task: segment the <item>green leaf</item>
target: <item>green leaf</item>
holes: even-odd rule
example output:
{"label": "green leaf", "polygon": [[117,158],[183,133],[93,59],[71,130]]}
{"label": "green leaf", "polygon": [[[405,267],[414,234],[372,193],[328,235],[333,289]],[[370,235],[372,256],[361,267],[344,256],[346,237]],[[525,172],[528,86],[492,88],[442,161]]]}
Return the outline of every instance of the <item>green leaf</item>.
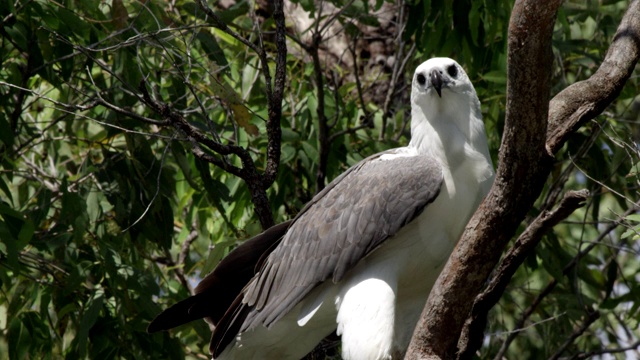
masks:
{"label": "green leaf", "polygon": [[302,144],[303,149],[307,155],[313,162],[317,162],[319,159],[319,153],[316,147],[306,141],[303,141]]}
{"label": "green leaf", "polygon": [[195,189],[200,189],[200,187],[195,181],[191,170],[191,166],[187,157],[186,156],[184,148],[180,144],[176,142],[171,145],[171,151],[176,161],[189,185]]}
{"label": "green leaf", "polygon": [[210,273],[218,264],[226,252],[229,248],[236,243],[236,239],[228,239],[223,241],[216,243],[210,251],[204,264],[200,269],[200,277],[203,277]]}
{"label": "green leaf", "polygon": [[599,306],[602,309],[613,309],[619,305],[626,302],[637,304],[637,301],[640,297],[640,288],[634,287],[627,293],[618,297],[614,298],[609,298],[602,302]]}
{"label": "green leaf", "polygon": [[97,320],[103,305],[103,300],[104,300],[102,292],[96,292],[88,302],[86,305],[82,315],[78,329],[78,333],[75,338],[78,344],[77,346],[80,358],[82,359],[86,356],[88,348],[87,348],[89,336],[89,332]]}
{"label": "green leaf", "polygon": [[561,282],[564,277],[563,272],[563,264],[559,260],[555,254],[546,246],[539,246],[536,252],[542,260],[542,264],[544,269],[552,276],[557,280]]}
{"label": "green leaf", "polygon": [[491,71],[482,75],[482,79],[488,82],[494,83],[502,85],[506,85],[507,81],[507,76],[505,75],[507,74],[502,71]]}
{"label": "green leaf", "polygon": [[215,38],[211,33],[204,30],[201,30],[197,35],[197,39],[201,42],[207,56],[211,60],[215,62],[218,66],[223,67],[227,67],[229,64],[226,58],[222,49]]}
{"label": "green leaf", "polygon": [[291,161],[295,158],[296,152],[296,148],[287,143],[286,143],[282,145],[282,154],[280,160],[280,164],[285,164]]}
{"label": "green leaf", "polygon": [[[13,145],[14,139],[13,131],[4,113],[0,112],[0,140],[6,147],[10,147]],[[6,193],[9,195],[9,192]]]}
{"label": "green leaf", "polygon": [[615,282],[617,278],[618,270],[618,265],[616,261],[614,260],[607,266],[606,277],[606,282],[604,290],[605,290],[605,299],[608,299],[613,289]]}
{"label": "green leaf", "polygon": [[30,341],[30,337],[19,318],[15,317],[16,318],[11,319],[8,330],[7,338],[9,358],[16,359],[28,359],[30,352],[29,345]]}
{"label": "green leaf", "polygon": [[22,51],[26,51],[28,48],[28,32],[26,26],[21,22],[16,22],[13,26],[9,27],[4,27],[4,29],[10,37]]}

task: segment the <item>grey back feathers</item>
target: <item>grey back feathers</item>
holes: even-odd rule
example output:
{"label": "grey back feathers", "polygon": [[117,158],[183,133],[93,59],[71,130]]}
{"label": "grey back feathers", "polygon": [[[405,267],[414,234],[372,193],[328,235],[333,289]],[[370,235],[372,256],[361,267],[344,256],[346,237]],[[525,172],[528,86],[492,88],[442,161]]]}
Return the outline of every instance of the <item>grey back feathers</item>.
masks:
{"label": "grey back feathers", "polygon": [[243,331],[259,324],[269,325],[280,318],[302,299],[317,284],[330,278],[336,284],[361,259],[414,218],[438,195],[442,180],[442,174],[439,166],[431,157],[399,157],[393,160],[380,160],[381,153],[366,159],[353,167],[335,181],[312,201],[314,205],[305,209],[295,220],[279,246],[268,258],[263,268],[246,289],[244,302],[255,308],[243,326]]}

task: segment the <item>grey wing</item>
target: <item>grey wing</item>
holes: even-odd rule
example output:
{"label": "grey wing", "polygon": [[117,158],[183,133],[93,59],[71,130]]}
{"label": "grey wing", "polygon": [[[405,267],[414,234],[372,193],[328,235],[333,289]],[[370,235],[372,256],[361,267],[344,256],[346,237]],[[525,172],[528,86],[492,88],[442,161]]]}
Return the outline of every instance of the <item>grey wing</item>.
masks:
{"label": "grey wing", "polygon": [[261,322],[267,326],[282,317],[319,283],[329,278],[337,282],[361,259],[417,216],[438,195],[442,182],[442,172],[438,163],[428,156],[397,157],[391,160],[380,160],[379,155],[363,161],[317,196],[294,221],[281,243],[267,259],[262,269],[245,290],[244,302],[255,308],[244,323],[243,331]]}
{"label": "grey wing", "polygon": [[388,160],[381,160],[382,153],[363,160],[331,183],[310,202],[293,221],[281,242],[265,260],[260,270],[249,283],[227,314],[222,327],[227,329],[217,328],[212,339],[212,348],[218,354],[230,340],[230,333],[241,332],[261,324],[269,326],[286,314],[316,286],[327,279],[337,282],[360,260],[421,213],[426,206],[435,200],[442,185],[443,177],[440,165],[431,157],[422,155],[398,157]]}

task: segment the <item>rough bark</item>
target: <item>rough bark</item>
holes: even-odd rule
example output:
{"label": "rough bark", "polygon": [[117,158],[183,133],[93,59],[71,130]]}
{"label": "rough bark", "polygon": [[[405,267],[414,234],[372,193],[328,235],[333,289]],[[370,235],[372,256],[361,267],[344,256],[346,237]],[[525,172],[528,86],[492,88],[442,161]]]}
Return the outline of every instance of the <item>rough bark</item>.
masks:
{"label": "rough bark", "polygon": [[640,6],[637,0],[632,2],[620,25],[602,65],[590,79],[570,86],[548,103],[551,60],[550,51],[551,34],[556,12],[562,1],[524,1],[516,1],[509,26],[508,52],[507,110],[496,180],[489,194],[472,218],[430,295],[407,353],[406,359],[439,358],[456,358],[458,339],[475,298],[480,292],[487,278],[496,264],[502,251],[520,223],[539,195],[551,169],[552,157],[562,147],[568,136],[586,122],[599,114],[617,97],[640,57]]}

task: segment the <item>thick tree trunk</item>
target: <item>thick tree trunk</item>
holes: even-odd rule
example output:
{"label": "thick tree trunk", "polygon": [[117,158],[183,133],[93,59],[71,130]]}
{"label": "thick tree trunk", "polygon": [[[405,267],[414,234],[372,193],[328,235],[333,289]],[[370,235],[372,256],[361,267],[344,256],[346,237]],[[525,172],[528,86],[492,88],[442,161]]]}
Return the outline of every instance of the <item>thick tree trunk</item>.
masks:
{"label": "thick tree trunk", "polygon": [[458,354],[458,342],[462,328],[476,297],[480,292],[509,240],[539,195],[551,169],[554,154],[561,148],[568,136],[586,122],[601,113],[618,95],[638,60],[640,44],[639,1],[633,1],[619,28],[604,62],[598,71],[591,79],[572,85],[548,103],[552,62],[550,44],[556,13],[562,1],[558,0],[541,1],[523,0],[515,3],[510,22],[508,38],[508,74],[506,116],[496,180],[489,194],[471,220],[429,297],[406,356],[407,359],[456,358]]}

